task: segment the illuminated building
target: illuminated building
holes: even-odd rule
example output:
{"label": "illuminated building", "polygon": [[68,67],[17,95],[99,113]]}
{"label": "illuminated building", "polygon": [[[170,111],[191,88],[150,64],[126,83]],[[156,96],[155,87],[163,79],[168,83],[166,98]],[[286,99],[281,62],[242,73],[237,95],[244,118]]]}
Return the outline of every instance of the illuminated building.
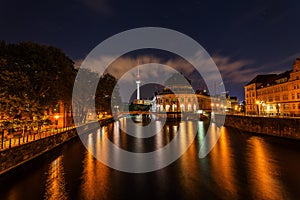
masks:
{"label": "illuminated building", "polygon": [[156,111],[159,112],[211,112],[211,98],[205,91],[203,92],[198,91],[195,93],[190,84],[191,82],[189,79],[185,78],[181,75],[175,74],[169,78],[165,83],[166,87],[164,88],[162,92],[156,95]]}
{"label": "illuminated building", "polygon": [[245,86],[244,85],[246,108],[246,114],[253,115],[281,116],[300,116],[300,59],[296,58],[293,69],[280,74],[272,74],[258,75]]}

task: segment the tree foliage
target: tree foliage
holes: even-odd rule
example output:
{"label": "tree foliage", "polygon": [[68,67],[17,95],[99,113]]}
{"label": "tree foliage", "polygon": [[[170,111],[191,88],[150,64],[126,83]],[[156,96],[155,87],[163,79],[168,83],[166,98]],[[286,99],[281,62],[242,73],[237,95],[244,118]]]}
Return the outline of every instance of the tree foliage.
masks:
{"label": "tree foliage", "polygon": [[[74,67],[74,62],[70,59],[59,49],[55,47],[45,45],[41,45],[30,42],[24,42],[17,44],[7,44],[3,41],[0,41],[0,120],[18,121],[19,120],[28,121],[32,124],[41,124],[41,121],[48,121],[43,118],[45,110],[55,106],[60,99],[67,108],[72,104],[72,98],[73,85],[76,77],[77,71]],[[82,68],[84,78],[88,77],[88,82],[82,82],[85,84],[79,85],[79,98],[73,100],[76,103],[77,111],[76,115],[84,122],[88,109],[86,105],[92,102],[98,112],[103,111],[110,112],[111,102],[115,105],[121,101],[119,94],[118,87],[113,94],[114,87],[116,86],[117,80],[111,74],[105,74],[101,77],[96,73]],[[100,81],[95,94],[87,92],[91,87],[91,85]],[[81,82],[79,77],[77,77],[77,81]]]}
{"label": "tree foliage", "polygon": [[25,42],[17,44],[6,44],[3,40],[0,44],[0,102],[2,118],[16,119],[24,118],[32,120],[34,116],[42,116],[45,110],[57,103],[58,100],[62,100],[70,104],[71,101],[72,87],[76,72],[73,66],[73,61],[68,58],[60,49],[50,46],[40,45],[30,42]]}
{"label": "tree foliage", "polygon": [[[100,77],[98,73],[90,71],[89,69],[83,68],[77,76],[75,82],[76,80],[76,88],[73,90],[77,93],[73,98],[73,103],[76,107],[76,113],[72,113],[78,117],[76,121],[80,123],[85,123],[86,117],[89,111],[89,110],[93,110],[92,107],[96,107],[95,108],[96,113],[105,112],[111,113],[111,107],[114,107],[114,105],[119,105],[121,102],[121,98],[119,94],[119,91],[116,78],[108,73],[101,76]],[[98,83],[96,90],[94,86]]]}
{"label": "tree foliage", "polygon": [[114,110],[114,106],[120,106],[121,104],[121,98],[119,92],[119,88],[117,84],[117,80],[115,77],[108,73],[106,73],[100,78],[97,89],[96,94],[96,100],[95,104],[96,106],[96,110],[99,112],[104,111],[108,111],[110,114],[113,108]]}

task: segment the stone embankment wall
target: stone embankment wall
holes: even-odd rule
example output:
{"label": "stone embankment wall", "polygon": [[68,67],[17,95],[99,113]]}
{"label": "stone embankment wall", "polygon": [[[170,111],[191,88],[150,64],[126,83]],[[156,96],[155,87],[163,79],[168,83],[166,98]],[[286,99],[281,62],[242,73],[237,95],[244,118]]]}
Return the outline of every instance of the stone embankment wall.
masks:
{"label": "stone embankment wall", "polygon": [[[10,149],[4,150],[0,152],[0,175],[1,175],[27,162],[53,149],[78,136],[75,128],[70,130],[57,134],[38,140],[27,143],[23,145],[17,146]],[[86,131],[92,130],[98,127],[98,122],[95,122],[79,127]],[[113,118],[108,119],[102,120],[99,122],[101,126],[102,125],[113,122]]]}
{"label": "stone embankment wall", "polygon": [[[231,115],[226,115],[225,124],[225,126],[227,126],[239,129],[244,131],[263,134],[290,138],[296,139],[300,139],[300,119],[296,118],[286,118],[264,117],[253,116]],[[218,122],[218,117],[221,117],[216,115],[215,121]]]}

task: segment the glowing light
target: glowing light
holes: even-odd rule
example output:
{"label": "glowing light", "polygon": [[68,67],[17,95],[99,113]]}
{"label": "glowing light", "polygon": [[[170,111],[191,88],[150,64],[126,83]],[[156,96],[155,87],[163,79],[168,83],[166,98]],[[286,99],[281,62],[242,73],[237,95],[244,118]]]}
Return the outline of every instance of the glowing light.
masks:
{"label": "glowing light", "polygon": [[166,105],[166,110],[168,113],[170,106],[170,105]]}
{"label": "glowing light", "polygon": [[199,110],[198,109],[197,114],[202,114],[203,112],[203,110]]}

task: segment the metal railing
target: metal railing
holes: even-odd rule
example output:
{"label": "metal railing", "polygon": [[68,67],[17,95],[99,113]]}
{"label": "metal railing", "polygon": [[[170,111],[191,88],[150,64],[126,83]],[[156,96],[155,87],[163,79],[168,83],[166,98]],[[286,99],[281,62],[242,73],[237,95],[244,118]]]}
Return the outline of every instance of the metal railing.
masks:
{"label": "metal railing", "polygon": [[22,136],[15,136],[10,138],[8,137],[4,138],[3,136],[4,134],[2,131],[2,136],[0,133],[0,151],[1,151],[12,148],[18,146],[34,141],[49,137],[75,128],[77,127],[84,126],[90,123],[92,123],[96,121],[104,121],[113,117],[109,115],[105,116],[100,119],[82,124],[77,124],[76,126],[74,125],[62,128],[51,128],[53,129],[37,132],[38,131],[32,132],[28,131],[23,133]]}
{"label": "metal railing", "polygon": [[76,127],[74,126],[67,126],[69,127],[60,128],[56,128],[44,131],[38,132],[26,132],[20,136],[6,137],[5,139],[4,137],[0,135],[0,151],[18,146],[34,141],[38,140],[55,135],[72,129]]}

